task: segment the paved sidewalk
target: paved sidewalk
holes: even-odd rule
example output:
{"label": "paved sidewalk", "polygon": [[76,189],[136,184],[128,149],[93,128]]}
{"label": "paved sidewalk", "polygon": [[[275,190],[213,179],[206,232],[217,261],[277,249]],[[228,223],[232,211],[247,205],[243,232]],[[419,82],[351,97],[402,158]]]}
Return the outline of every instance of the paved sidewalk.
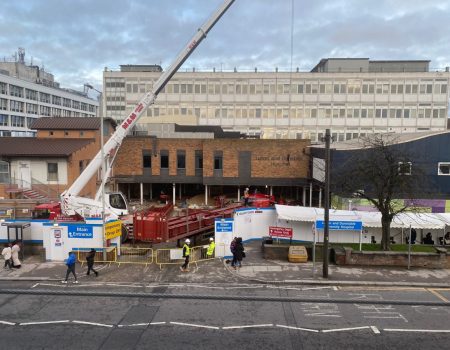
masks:
{"label": "paved sidewalk", "polygon": [[[232,269],[226,262],[221,259],[192,264],[189,274],[181,272],[178,265],[165,266],[161,269],[156,265],[136,265],[124,264],[119,266],[116,264],[96,265],[100,272],[99,277],[85,275],[88,267],[77,265],[76,271],[80,281],[139,283],[275,283],[298,284],[354,285],[371,286],[369,285],[386,286],[443,287],[450,287],[450,269],[414,269],[382,267],[378,268],[329,266],[329,279],[322,279],[322,263],[316,263],[315,275],[313,275],[313,263],[296,264],[285,261],[266,260],[262,258],[261,243],[257,241],[245,244],[247,258],[243,259],[243,265],[241,269],[237,270]],[[37,257],[30,257],[24,261],[21,269],[10,271],[0,268],[0,280],[59,281],[65,277],[66,268],[63,262],[39,262]]]}

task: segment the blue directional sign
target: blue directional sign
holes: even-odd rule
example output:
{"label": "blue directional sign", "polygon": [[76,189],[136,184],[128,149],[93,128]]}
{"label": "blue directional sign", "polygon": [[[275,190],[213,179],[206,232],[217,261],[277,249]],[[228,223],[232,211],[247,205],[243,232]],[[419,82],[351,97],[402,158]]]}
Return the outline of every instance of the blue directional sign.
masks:
{"label": "blue directional sign", "polygon": [[229,233],[233,233],[234,218],[225,218],[223,219],[216,219],[215,222],[215,232]]}
{"label": "blue directional sign", "polygon": [[93,238],[93,227],[88,226],[68,225],[68,238]]}
{"label": "blue directional sign", "polygon": [[[351,230],[360,231],[362,228],[362,221],[334,221],[330,220],[329,223],[329,229],[332,230]],[[316,223],[316,229],[324,229],[324,221],[322,220],[317,220]]]}

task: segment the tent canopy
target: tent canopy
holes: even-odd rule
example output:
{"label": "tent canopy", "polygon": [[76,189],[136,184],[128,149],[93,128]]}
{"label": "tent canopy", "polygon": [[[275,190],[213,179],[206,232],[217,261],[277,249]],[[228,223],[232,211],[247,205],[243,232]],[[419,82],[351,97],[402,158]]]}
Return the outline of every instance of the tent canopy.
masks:
{"label": "tent canopy", "polygon": [[[447,225],[450,225],[450,213],[401,213],[395,217],[391,224],[391,228],[408,228],[410,227],[418,229],[445,229]],[[276,205],[276,211],[279,219],[311,223],[317,220],[324,220],[324,208],[304,207],[294,206]],[[363,227],[372,228],[381,228],[381,212],[376,212],[354,211],[330,209],[330,220],[353,221],[362,221]]]}

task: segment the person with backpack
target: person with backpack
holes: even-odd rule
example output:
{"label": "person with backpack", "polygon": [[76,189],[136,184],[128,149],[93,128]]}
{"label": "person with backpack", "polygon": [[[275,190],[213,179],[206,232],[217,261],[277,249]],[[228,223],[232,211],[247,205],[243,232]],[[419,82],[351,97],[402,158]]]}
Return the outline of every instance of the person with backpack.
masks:
{"label": "person with backpack", "polygon": [[90,252],[87,254],[86,259],[88,268],[87,273],[86,275],[90,275],[90,271],[93,271],[95,274],[97,278],[98,275],[98,271],[96,271],[93,267],[95,261],[95,257],[96,251],[93,247]]}
{"label": "person with backpack", "polygon": [[62,283],[67,284],[68,282],[68,278],[70,273],[72,273],[75,279],[74,283],[77,284],[78,284],[77,276],[76,275],[75,271],[76,257],[74,253],[70,252],[67,254],[69,255],[67,259],[66,258],[65,263],[67,267],[66,277],[65,280],[62,281]]}

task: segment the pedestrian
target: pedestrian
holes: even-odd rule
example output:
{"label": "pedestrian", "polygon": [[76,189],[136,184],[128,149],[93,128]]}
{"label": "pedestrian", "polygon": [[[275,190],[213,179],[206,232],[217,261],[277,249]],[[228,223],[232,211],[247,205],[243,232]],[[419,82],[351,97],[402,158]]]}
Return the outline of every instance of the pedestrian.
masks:
{"label": "pedestrian", "polygon": [[74,253],[70,252],[68,253],[68,257],[65,261],[67,268],[65,280],[62,281],[62,283],[67,284],[68,282],[68,278],[70,273],[72,273],[75,279],[74,283],[76,284],[78,283],[77,278],[75,271],[76,257]]}
{"label": "pedestrian", "polygon": [[96,251],[93,247],[89,253],[88,253],[86,257],[88,269],[87,271],[87,275],[90,275],[90,271],[92,271],[95,273],[96,277],[98,276],[98,272],[93,268],[95,260],[95,257]]}
{"label": "pedestrian", "polygon": [[231,261],[231,265],[235,270],[236,268],[236,237],[234,237],[230,245],[230,250],[233,256],[232,263]]}
{"label": "pedestrian", "polygon": [[242,265],[242,259],[245,257],[244,248],[241,237],[237,237],[236,240],[235,254],[236,258],[236,262],[235,269],[236,267],[240,268]]}
{"label": "pedestrian", "polygon": [[247,206],[249,205],[249,199],[250,195],[249,192],[249,188],[246,188],[244,192],[244,205]]}
{"label": "pedestrian", "polygon": [[215,245],[214,238],[212,237],[210,237],[210,243],[207,249],[206,255],[208,259],[214,257]]}
{"label": "pedestrian", "polygon": [[7,243],[1,253],[4,259],[5,259],[4,268],[9,267],[7,268],[12,269],[12,264],[11,259],[12,253],[11,244],[9,243]]}
{"label": "pedestrian", "polygon": [[19,259],[19,253],[21,249],[20,248],[19,241],[15,241],[11,249],[12,266],[17,269],[21,268],[21,263]]}
{"label": "pedestrian", "polygon": [[185,258],[185,262],[184,263],[180,268],[182,272],[186,272],[189,271],[188,267],[189,263],[190,253],[190,239],[186,239],[185,242],[185,244],[183,246],[183,257]]}

